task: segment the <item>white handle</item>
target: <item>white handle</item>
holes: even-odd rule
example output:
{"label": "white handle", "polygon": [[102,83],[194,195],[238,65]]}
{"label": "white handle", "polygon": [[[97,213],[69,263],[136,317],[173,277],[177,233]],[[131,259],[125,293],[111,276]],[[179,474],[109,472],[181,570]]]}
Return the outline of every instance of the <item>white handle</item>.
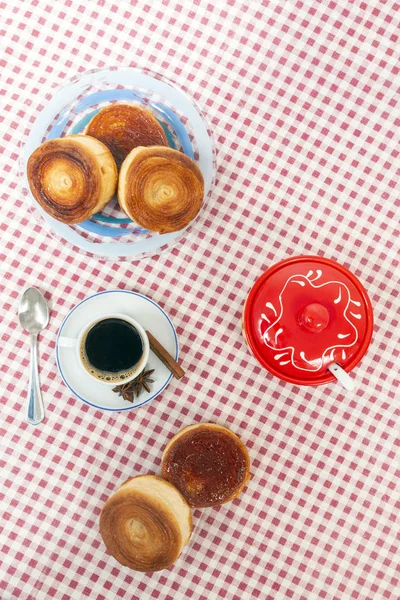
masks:
{"label": "white handle", "polygon": [[328,368],[328,369],[341,384],[347,391],[352,391],[356,388],[354,382],[346,371],[336,363],[332,363]]}
{"label": "white handle", "polygon": [[77,338],[59,337],[58,340],[58,345],[61,347],[69,348],[76,347],[77,342]]}

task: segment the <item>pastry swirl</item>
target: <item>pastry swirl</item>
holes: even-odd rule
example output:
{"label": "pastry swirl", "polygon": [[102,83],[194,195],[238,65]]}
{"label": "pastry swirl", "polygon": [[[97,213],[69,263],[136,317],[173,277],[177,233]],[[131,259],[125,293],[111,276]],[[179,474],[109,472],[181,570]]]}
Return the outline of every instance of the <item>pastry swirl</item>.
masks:
{"label": "pastry swirl", "polygon": [[168,142],[166,136],[162,127],[149,110],[143,109],[137,106],[123,103],[112,104],[100,110],[89,123],[85,133],[100,140],[110,149],[119,168],[122,163],[131,150],[139,146],[151,146],[155,145],[168,146]]}
{"label": "pastry swirl", "polygon": [[154,232],[165,233],[178,231],[184,228],[196,217],[203,203],[204,189],[204,182],[202,174],[195,162],[182,153],[167,147],[154,146],[149,148],[140,147],[133,150],[127,157],[121,167],[120,171],[118,189],[118,198],[121,207],[131,219],[144,228]]}
{"label": "pastry swirl", "polygon": [[165,448],[162,459],[162,476],[179,490],[191,507],[206,507],[219,505],[227,502],[235,498],[240,494],[250,477],[250,465],[249,456],[246,448],[239,438],[225,427],[210,423],[202,423],[185,427],[172,438]]}
{"label": "pastry swirl", "polygon": [[157,476],[144,475],[131,478],[118,489],[107,501],[102,510],[100,517],[100,532],[108,550],[118,562],[137,571],[147,572],[162,570],[174,563],[191,537],[192,527],[191,511],[186,501],[175,487]]}
{"label": "pastry swirl", "polygon": [[54,218],[66,224],[74,224],[82,222],[98,211],[102,210],[114,194],[116,190],[118,174],[114,159],[106,146],[99,141],[86,135],[71,135],[63,138],[57,138],[46,142],[37,148],[29,158],[27,165],[27,176],[30,189],[35,199],[44,211]]}

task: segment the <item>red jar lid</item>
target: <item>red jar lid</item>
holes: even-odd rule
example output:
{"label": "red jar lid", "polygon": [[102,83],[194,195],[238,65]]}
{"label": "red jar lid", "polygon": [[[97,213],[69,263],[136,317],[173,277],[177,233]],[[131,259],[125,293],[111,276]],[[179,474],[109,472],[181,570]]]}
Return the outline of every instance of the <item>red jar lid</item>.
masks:
{"label": "red jar lid", "polygon": [[257,281],[249,293],[244,309],[243,319],[244,335],[251,350],[260,363],[272,374],[286,381],[299,385],[319,385],[334,381],[334,376],[326,368],[333,363],[338,363],[346,372],[351,371],[364,355],[371,340],[373,325],[372,307],[366,291],[356,277],[345,268],[331,260],[316,256],[300,256],[285,260],[268,269]]}

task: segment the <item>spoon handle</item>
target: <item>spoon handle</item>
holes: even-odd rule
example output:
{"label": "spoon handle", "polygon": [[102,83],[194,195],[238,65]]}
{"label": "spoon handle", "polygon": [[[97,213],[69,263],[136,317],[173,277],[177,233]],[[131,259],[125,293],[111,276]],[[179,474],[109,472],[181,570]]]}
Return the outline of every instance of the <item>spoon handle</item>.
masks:
{"label": "spoon handle", "polygon": [[43,401],[40,388],[38,368],[37,351],[37,335],[31,334],[30,339],[31,348],[30,359],[30,378],[28,392],[28,396],[27,419],[29,423],[36,425],[43,421],[45,414]]}
{"label": "spoon handle", "polygon": [[345,389],[349,391],[354,391],[355,387],[354,382],[346,371],[336,363],[332,363],[328,368],[328,369]]}

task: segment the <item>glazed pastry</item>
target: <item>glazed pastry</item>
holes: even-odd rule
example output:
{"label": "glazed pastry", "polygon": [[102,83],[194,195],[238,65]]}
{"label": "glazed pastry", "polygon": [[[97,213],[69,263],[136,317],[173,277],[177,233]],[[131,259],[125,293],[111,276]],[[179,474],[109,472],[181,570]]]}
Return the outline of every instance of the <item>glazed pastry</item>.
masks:
{"label": "glazed pastry", "polygon": [[164,233],[178,231],[186,227],[197,215],[202,205],[204,193],[204,183],[202,174],[195,162],[182,153],[167,147],[154,146],[146,148],[142,147],[132,150],[121,166],[118,187],[118,199],[121,207],[131,219],[144,228],[154,232]]}
{"label": "glazed pastry", "polygon": [[29,158],[27,166],[27,177],[30,189],[35,199],[44,211],[57,220],[67,224],[73,224],[82,222],[98,211],[102,210],[115,193],[118,174],[114,159],[106,146],[97,140],[85,135],[72,135],[62,138],[57,138],[46,142],[37,148]]}
{"label": "glazed pastry", "polygon": [[157,571],[167,568],[175,562],[190,539],[192,530],[192,518],[191,511],[186,501],[174,486],[160,478],[152,475],[144,475],[131,478],[120,487],[107,501],[102,510],[100,518],[100,533],[108,550],[118,562],[134,570],[144,572]]}
{"label": "glazed pastry", "polygon": [[85,133],[94,137],[105,143],[112,153],[118,167],[118,169],[131,150],[139,146],[151,146],[155,145],[168,146],[168,142],[166,136],[162,127],[149,110],[143,109],[135,105],[125,104],[112,104],[104,108],[89,122]]}
{"label": "glazed pastry", "polygon": [[223,426],[209,423],[203,423],[186,427],[177,433],[170,441],[164,451],[162,459],[162,476],[176,487],[186,499],[191,507],[206,507],[219,505],[227,502],[235,498],[240,494],[250,477],[250,463],[247,449],[238,437]]}

